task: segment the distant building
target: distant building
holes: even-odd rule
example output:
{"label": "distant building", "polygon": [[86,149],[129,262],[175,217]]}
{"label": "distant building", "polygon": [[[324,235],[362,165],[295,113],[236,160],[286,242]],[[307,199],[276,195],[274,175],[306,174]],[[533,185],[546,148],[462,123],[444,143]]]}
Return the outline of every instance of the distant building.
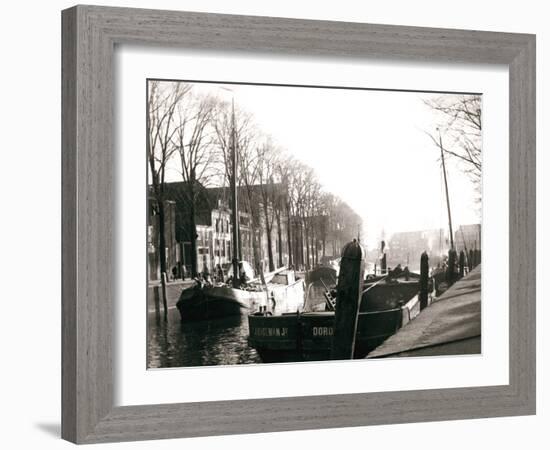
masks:
{"label": "distant building", "polygon": [[[408,265],[413,269],[419,266],[420,256],[422,252],[427,251],[430,258],[430,265],[434,266],[445,258],[451,245],[448,232],[443,229],[434,229],[432,230],[422,230],[402,232],[397,232],[392,235],[387,243],[386,253],[388,260],[388,266],[394,267],[398,264],[404,265]],[[472,224],[470,225],[460,225],[454,234],[454,245],[457,252],[465,249],[470,250],[480,249],[481,231],[481,224]]]}
{"label": "distant building", "polygon": [[[178,182],[165,184],[165,196],[170,212],[166,213],[165,228],[167,251],[167,266],[169,270],[181,263],[189,274],[191,267],[191,253],[192,227],[190,199],[194,194],[196,241],[197,270],[202,273],[206,267],[212,273],[218,264],[222,266],[231,264],[233,251],[230,199],[230,193],[228,187],[216,188],[207,188],[197,183],[192,190],[188,183]],[[238,195],[240,200],[239,221],[240,259],[254,263],[257,271],[262,263],[265,269],[269,269],[269,260],[268,239],[264,207],[258,186],[249,186],[250,191],[246,192],[244,187],[239,187]],[[274,214],[273,205],[268,204],[267,208],[271,229],[271,247],[273,260],[275,267],[288,264],[287,216],[280,212]],[[149,279],[158,279],[160,275],[157,247],[158,243],[158,219],[155,212],[154,199],[150,197],[148,223]],[[249,193],[253,199],[253,208],[247,208],[247,200]],[[267,188],[274,190],[281,189],[276,184]]]}
{"label": "distant building", "polygon": [[[270,270],[270,253],[274,268],[291,265],[297,269],[304,270],[339,257],[343,246],[358,235],[361,225],[361,218],[342,201],[331,211],[321,211],[315,216],[305,216],[289,215],[290,208],[286,186],[276,183],[265,185],[240,186],[238,190],[239,206],[239,236],[241,253],[237,258],[250,262],[257,272],[263,265],[264,270]],[[229,187],[207,188],[198,183],[192,187],[186,182],[166,183],[164,196],[170,206],[166,216],[165,227],[168,271],[175,267],[184,266],[188,274],[191,268],[192,216],[195,222],[196,236],[195,245],[198,273],[206,268],[212,273],[218,264],[227,266],[231,263],[233,246]],[[160,277],[157,248],[158,244],[158,226],[154,204],[155,200],[151,198],[149,202],[149,252],[150,280]],[[190,212],[194,204],[194,215]],[[196,200],[192,203],[191,196]]]}
{"label": "distant building", "polygon": [[481,250],[481,224],[470,224],[468,225],[460,225],[455,234],[454,241],[456,250],[459,252],[462,250],[468,251],[471,250]]}
{"label": "distant building", "polygon": [[408,266],[412,269],[419,267],[420,257],[425,250],[430,257],[430,265],[436,265],[447,252],[450,246],[448,236],[443,229],[434,229],[430,230],[424,230],[401,232],[397,232],[392,234],[387,244],[386,254],[388,267],[394,267],[398,264],[404,266]]}

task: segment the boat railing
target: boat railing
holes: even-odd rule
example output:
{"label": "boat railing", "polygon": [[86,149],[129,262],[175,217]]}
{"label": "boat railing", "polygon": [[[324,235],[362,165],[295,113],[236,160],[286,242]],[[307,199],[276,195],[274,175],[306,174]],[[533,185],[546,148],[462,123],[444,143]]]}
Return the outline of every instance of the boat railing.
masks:
{"label": "boat railing", "polygon": [[367,292],[379,284],[383,281],[388,277],[388,274],[383,277],[375,282],[367,288],[363,290],[362,294],[364,295]]}

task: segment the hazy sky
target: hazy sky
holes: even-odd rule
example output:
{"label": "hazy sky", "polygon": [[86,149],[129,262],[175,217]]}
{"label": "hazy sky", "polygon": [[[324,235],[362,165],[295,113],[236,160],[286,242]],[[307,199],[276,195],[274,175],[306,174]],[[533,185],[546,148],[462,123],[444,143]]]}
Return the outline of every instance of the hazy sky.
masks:
{"label": "hazy sky", "polygon": [[[236,105],[252,114],[259,129],[272,136],[275,142],[294,156],[314,168],[326,190],[337,195],[349,204],[364,219],[363,234],[369,247],[375,246],[384,228],[387,238],[393,232],[448,227],[439,151],[424,131],[435,132],[436,116],[422,101],[435,94],[380,91],[242,85],[196,84],[194,90],[198,92],[210,92],[225,100],[234,99]],[[454,229],[461,224],[480,223],[480,208],[475,202],[476,194],[470,181],[454,160],[446,158]]]}

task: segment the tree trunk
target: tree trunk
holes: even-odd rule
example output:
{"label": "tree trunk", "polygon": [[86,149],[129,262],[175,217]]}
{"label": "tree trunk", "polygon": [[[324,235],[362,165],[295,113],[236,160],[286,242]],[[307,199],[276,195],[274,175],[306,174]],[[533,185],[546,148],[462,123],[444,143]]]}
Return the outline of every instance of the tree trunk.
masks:
{"label": "tree trunk", "polygon": [[281,220],[280,213],[276,215],[277,219],[277,227],[278,249],[278,267],[282,267],[283,265],[283,256],[282,239]]}
{"label": "tree trunk", "polygon": [[303,224],[301,221],[299,224],[300,229],[299,244],[299,250],[300,262],[301,266],[305,268],[305,264],[304,245],[304,229]]}
{"label": "tree trunk", "polygon": [[261,258],[262,260],[261,251],[261,238],[262,230],[260,226],[256,224],[254,230],[253,242],[254,262],[256,271],[259,272],[261,268]]}
{"label": "tree trunk", "polygon": [[318,265],[318,252],[319,254],[318,247],[318,240],[316,236],[314,241],[315,249],[315,264]]}
{"label": "tree trunk", "polygon": [[265,220],[267,239],[269,271],[275,271],[273,257],[272,242],[272,238],[271,234],[272,230],[272,225],[269,221],[269,213],[267,203],[264,199],[264,210]]}
{"label": "tree trunk", "polygon": [[190,231],[190,245],[191,259],[190,263],[191,267],[191,277],[193,278],[197,277],[198,273],[197,251],[197,247],[196,243],[197,239],[196,223],[195,216],[195,198],[193,189],[191,187],[189,207]]}
{"label": "tree trunk", "polygon": [[291,218],[288,206],[287,209],[287,243],[288,249],[289,267],[293,267],[293,256],[292,239],[291,226]]}
{"label": "tree trunk", "polygon": [[311,268],[315,267],[316,263],[315,244],[314,245],[315,239],[315,230],[313,225],[311,225],[310,228],[310,235],[311,255]]}
{"label": "tree trunk", "polygon": [[308,235],[309,235],[310,255],[310,268],[313,268],[315,264],[315,258],[313,242],[313,236],[314,230],[312,226],[310,224]]}
{"label": "tree trunk", "polygon": [[253,262],[255,270],[258,271],[260,266],[260,261],[258,249],[257,235],[258,233],[258,227],[256,223],[256,221],[251,215],[252,233],[251,239],[252,245]]}
{"label": "tree trunk", "polygon": [[269,267],[269,271],[275,271],[272,245],[271,227],[266,227],[267,237],[268,253]]}
{"label": "tree trunk", "polygon": [[159,245],[159,258],[160,270],[161,274],[166,272],[166,247],[165,228],[164,223],[165,219],[164,202],[160,201],[157,201],[158,207],[158,213],[159,219],[158,223]]}
{"label": "tree trunk", "polygon": [[159,250],[161,287],[164,315],[165,321],[167,318],[167,309],[166,286],[166,251],[165,228],[164,226],[165,222],[165,218],[164,203],[162,200],[158,201],[157,199],[159,218],[158,224],[159,238]]}
{"label": "tree trunk", "polygon": [[309,270],[310,268],[310,256],[309,237],[309,231],[307,226],[308,225],[304,223],[305,233],[306,253],[306,270]]}

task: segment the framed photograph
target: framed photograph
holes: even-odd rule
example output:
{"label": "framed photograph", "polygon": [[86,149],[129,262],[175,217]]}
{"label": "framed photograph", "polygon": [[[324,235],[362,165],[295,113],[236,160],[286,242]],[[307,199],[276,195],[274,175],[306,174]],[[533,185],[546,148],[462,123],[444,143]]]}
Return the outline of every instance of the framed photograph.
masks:
{"label": "framed photograph", "polygon": [[76,6],[62,12],[63,296],[62,436],[71,442],[86,443],[265,432],[535,414],[535,39],[534,35],[87,6]]}

